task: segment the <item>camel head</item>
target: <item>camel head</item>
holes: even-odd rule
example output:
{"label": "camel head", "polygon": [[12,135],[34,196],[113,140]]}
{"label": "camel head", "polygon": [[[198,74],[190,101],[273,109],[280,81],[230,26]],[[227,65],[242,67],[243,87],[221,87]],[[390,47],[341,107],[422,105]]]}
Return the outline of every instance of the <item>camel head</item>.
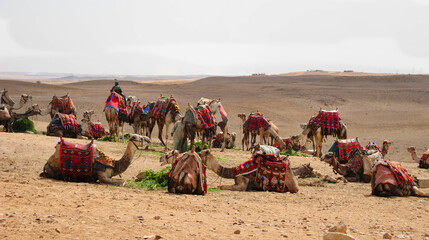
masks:
{"label": "camel head", "polygon": [[177,150],[173,150],[168,152],[167,152],[163,155],[160,158],[160,162],[162,167],[163,166],[167,164],[173,164],[174,160],[179,156],[179,152]]}
{"label": "camel head", "polygon": [[21,96],[20,103],[24,104],[27,103],[28,100],[33,98],[31,96],[26,94],[22,94]]}
{"label": "camel head", "polygon": [[37,105],[39,104],[35,104],[33,105],[27,109],[26,113],[31,113],[29,112],[36,114],[41,114],[41,110],[39,106]]}
{"label": "camel head", "polygon": [[151,142],[150,138],[146,136],[142,136],[137,134],[132,134],[129,139],[129,142],[134,144],[137,148],[137,149],[142,148],[143,148],[147,145],[151,143]]}
{"label": "camel head", "polygon": [[82,122],[89,122],[93,114],[95,113],[94,110],[86,110],[88,111],[84,111],[83,116]]}
{"label": "camel head", "polygon": [[320,160],[325,162],[332,166],[333,167],[333,171],[336,175],[338,173],[342,175],[340,170],[339,169],[339,165],[340,165],[333,152],[329,152],[322,156],[322,158]]}
{"label": "camel head", "polygon": [[135,96],[128,96],[126,100],[127,100],[127,107],[132,107],[132,104],[138,101],[137,97]]}
{"label": "camel head", "polygon": [[242,121],[245,121],[246,119],[246,114],[242,113],[238,114],[238,116],[241,120],[242,118]]}
{"label": "camel head", "polygon": [[207,168],[212,170],[215,171],[217,170],[218,162],[217,158],[211,153],[209,149],[205,149],[207,150],[203,150],[199,153],[200,159],[201,157],[202,162]]}
{"label": "camel head", "polygon": [[407,151],[411,153],[416,152],[416,147],[414,146],[410,146],[412,147],[407,148]]}
{"label": "camel head", "polygon": [[383,143],[383,147],[386,146],[387,148],[388,150],[390,146],[393,142],[390,140],[384,140]]}
{"label": "camel head", "polygon": [[306,129],[308,125],[309,124],[301,123],[300,126],[302,129]]}

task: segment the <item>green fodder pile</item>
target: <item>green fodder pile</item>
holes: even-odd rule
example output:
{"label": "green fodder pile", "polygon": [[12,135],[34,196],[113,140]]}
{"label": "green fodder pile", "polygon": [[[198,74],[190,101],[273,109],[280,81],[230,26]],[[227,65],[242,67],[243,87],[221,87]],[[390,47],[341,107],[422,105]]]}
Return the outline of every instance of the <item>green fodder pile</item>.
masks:
{"label": "green fodder pile", "polygon": [[128,181],[127,186],[141,189],[152,190],[163,189],[167,189],[168,185],[167,173],[171,170],[171,167],[167,167],[158,172],[152,170],[148,170],[142,171],[145,173],[145,177],[142,179],[138,181],[136,180],[132,180]]}
{"label": "green fodder pile", "polygon": [[17,119],[17,120],[13,122],[12,127],[13,131],[16,132],[25,132],[30,131],[34,133],[37,133],[37,131],[35,130],[33,121],[27,118],[20,118],[22,119]]}

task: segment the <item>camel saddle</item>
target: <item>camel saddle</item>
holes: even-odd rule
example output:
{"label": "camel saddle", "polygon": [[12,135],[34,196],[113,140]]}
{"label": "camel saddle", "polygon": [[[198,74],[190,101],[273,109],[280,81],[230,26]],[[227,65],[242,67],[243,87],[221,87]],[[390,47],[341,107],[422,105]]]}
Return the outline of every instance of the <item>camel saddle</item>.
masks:
{"label": "camel saddle", "polygon": [[71,99],[69,95],[66,95],[61,97],[53,96],[53,97],[51,101],[51,109],[57,110],[61,112],[65,111],[72,110],[73,107]]}
{"label": "camel saddle", "polygon": [[173,119],[176,114],[180,112],[180,109],[175,98],[169,97],[171,98],[164,97],[160,97],[155,104],[151,112],[150,111],[150,115],[156,118],[159,118],[164,119],[168,111],[172,112]]}
{"label": "camel saddle", "polygon": [[109,107],[108,106],[113,108],[117,111],[123,114],[125,114],[126,117],[128,114],[125,104],[125,101],[123,97],[119,94],[115,92],[113,92],[107,100],[105,106],[105,107]]}
{"label": "camel saddle", "polygon": [[330,129],[338,129],[340,124],[340,120],[339,116],[338,111],[328,111],[323,110],[319,111],[318,115],[312,116],[309,121],[308,124],[312,129],[316,129],[320,127]]}
{"label": "camel saddle", "polygon": [[265,191],[287,192],[288,190],[285,183],[286,181],[287,171],[290,166],[290,162],[287,156],[283,156],[267,154],[257,154],[255,157],[255,161],[258,166],[256,174],[255,182],[255,186],[259,189]]}
{"label": "camel saddle", "polygon": [[171,193],[177,193],[190,194],[205,195],[207,192],[206,167],[204,166],[200,157],[197,153],[193,152],[187,152],[181,154],[177,157],[172,165],[172,169],[168,172],[167,176],[168,180],[168,191]]}
{"label": "camel saddle", "polygon": [[405,190],[411,191],[411,189],[415,184],[414,177],[410,175],[404,167],[398,162],[393,162],[388,160],[384,160],[377,161],[374,166],[372,171],[373,173],[371,181],[372,194],[376,195],[375,191],[376,187],[380,184],[390,184]]}
{"label": "camel saddle", "polygon": [[263,128],[265,130],[267,130],[271,125],[265,117],[261,114],[256,113],[254,114],[250,114],[247,119],[243,126],[244,127],[248,129],[250,131],[257,131],[261,128]]}
{"label": "camel saddle", "polygon": [[357,137],[356,138],[348,139],[337,139],[328,151],[329,152],[333,152],[335,156],[335,157],[339,159],[339,162],[343,164],[348,162],[348,156],[351,151],[358,149],[362,149],[362,148]]}
{"label": "camel saddle", "polygon": [[66,177],[70,177],[74,179],[81,177],[88,176],[92,176],[93,166],[93,148],[92,144],[85,145],[74,143],[67,142],[61,139],[60,143],[60,162],[59,173]]}

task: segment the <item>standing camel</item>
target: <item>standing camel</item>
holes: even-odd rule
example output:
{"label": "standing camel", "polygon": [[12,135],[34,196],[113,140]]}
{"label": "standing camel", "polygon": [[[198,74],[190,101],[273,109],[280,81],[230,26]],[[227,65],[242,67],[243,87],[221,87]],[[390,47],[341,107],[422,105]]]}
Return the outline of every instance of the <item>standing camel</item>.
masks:
{"label": "standing camel", "polygon": [[194,145],[196,133],[201,133],[202,138],[201,149],[202,151],[207,139],[208,146],[210,150],[213,138],[216,132],[216,124],[214,118],[215,118],[208,105],[201,105],[194,108],[188,104],[188,107],[185,113],[183,121],[184,126],[183,127],[183,142],[187,142],[188,138],[191,142],[191,149]]}
{"label": "standing camel", "polygon": [[[201,98],[198,102],[197,106],[204,105],[208,105],[214,116],[216,121],[217,126],[219,126],[223,134],[223,138],[226,139],[228,132],[228,127],[227,122],[228,124],[228,119],[227,114],[222,105],[220,99],[213,99]],[[221,151],[222,153],[225,149],[225,142],[223,142]]]}
{"label": "standing camel", "polygon": [[[124,124],[127,120],[127,113],[123,97],[115,92],[113,92],[108,99],[105,106],[104,110],[107,121],[109,125],[110,141],[113,138],[115,142],[118,141],[119,143],[119,128],[121,128],[122,137],[124,136],[124,132],[123,128]],[[123,142],[125,142],[124,137],[123,138]]]}
{"label": "standing camel", "polygon": [[310,139],[314,139],[316,147],[315,152],[316,157],[321,157],[322,153],[322,148],[323,138],[330,135],[335,137],[336,135],[340,139],[347,139],[347,128],[346,126],[339,117],[337,111],[333,111],[327,112],[320,109],[319,114],[311,118],[308,124],[302,124],[303,131],[298,135],[292,137],[293,144],[298,144],[300,140],[306,137]]}
{"label": "standing camel", "polygon": [[243,128],[242,149],[245,150],[249,150],[249,132],[247,128],[243,126],[246,120],[246,114],[242,113],[241,112],[238,116],[242,121],[241,125]]}
{"label": "standing camel", "polygon": [[[154,105],[154,106],[150,113],[151,116],[156,123],[158,127],[158,137],[161,142],[165,147],[165,150],[168,150],[167,142],[168,140],[168,136],[170,133],[169,129],[170,125],[177,121],[181,120],[182,116],[180,114],[180,109],[175,98],[171,95],[170,98],[164,97],[161,96]],[[164,126],[166,127],[165,142],[164,142],[162,137],[162,133]],[[152,130],[149,131],[152,132]]]}

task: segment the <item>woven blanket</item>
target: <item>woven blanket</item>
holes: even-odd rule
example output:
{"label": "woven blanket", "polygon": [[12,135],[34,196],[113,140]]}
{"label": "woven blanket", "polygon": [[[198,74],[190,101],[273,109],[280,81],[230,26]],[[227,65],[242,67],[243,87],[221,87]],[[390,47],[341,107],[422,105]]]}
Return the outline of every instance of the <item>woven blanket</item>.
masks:
{"label": "woven blanket", "polygon": [[378,161],[375,165],[376,168],[378,164],[382,164],[389,167],[390,169],[394,174],[397,181],[400,186],[411,186],[415,185],[414,180],[414,179],[407,171],[399,162],[395,162],[383,159],[383,160]]}
{"label": "woven blanket", "polygon": [[93,160],[99,163],[108,167],[114,168],[115,164],[115,159],[108,157],[105,153],[100,150],[98,150],[99,154],[100,155]]}
{"label": "woven blanket", "polygon": [[93,149],[92,145],[88,147],[88,145],[83,145],[75,143],[70,143],[63,140],[60,143],[60,164],[59,173],[68,176],[73,176],[73,178],[80,176],[92,176],[93,164]]}
{"label": "woven blanket", "polygon": [[200,120],[202,124],[204,129],[207,129],[215,127],[215,118],[209,107],[209,106],[206,105],[205,107],[196,107],[195,110],[197,114],[198,119]]}
{"label": "woven blanket", "polygon": [[420,160],[423,164],[428,165],[429,163],[428,158],[429,160],[429,150],[426,150],[423,154]]}
{"label": "woven blanket", "polygon": [[191,157],[188,155],[192,155],[193,159],[197,162],[197,165],[199,169],[200,176],[199,180],[201,180],[196,184],[201,184],[203,189],[204,189],[204,194],[207,194],[207,188],[208,190],[207,183],[206,170],[206,166],[203,164],[201,159],[198,155],[194,155],[194,153],[186,152],[178,155],[172,165],[171,169],[167,174],[168,177],[171,178],[173,177],[173,174],[180,161],[186,161],[188,157]]}
{"label": "woven blanket", "polygon": [[356,174],[360,171],[363,166],[363,155],[359,153],[359,149],[354,149],[356,150],[351,151],[348,157],[348,161],[346,165],[348,168]]}
{"label": "woven blanket", "polygon": [[107,134],[107,132],[102,125],[102,123],[100,122],[91,122],[91,120],[89,125],[88,123],[88,132],[95,138],[99,138]]}
{"label": "woven blanket", "polygon": [[51,109],[53,109],[57,110],[61,112],[65,111],[72,110],[73,107],[72,102],[70,96],[67,95],[62,97],[53,96],[51,103]]}
{"label": "woven blanket", "polygon": [[244,124],[244,128],[245,127],[250,131],[257,131],[261,128],[263,128],[265,130],[267,130],[271,125],[265,117],[261,115],[257,114],[250,114],[248,118]]}
{"label": "woven blanket", "polygon": [[212,143],[212,147],[219,148],[221,147],[224,140],[223,137],[223,133],[217,133],[216,137],[215,138]]}
{"label": "woven blanket", "polygon": [[78,124],[74,115],[62,114],[58,114],[59,117],[61,121],[62,126],[66,129],[78,129]]}
{"label": "woven blanket", "polygon": [[116,111],[118,111],[126,115],[128,115],[128,112],[125,105],[125,101],[123,97],[120,95],[116,93],[112,93],[106,102],[105,108],[106,107],[112,107],[116,109]]}
{"label": "woven blanket", "polygon": [[286,174],[287,170],[290,166],[290,163],[287,157],[283,156],[281,157],[273,155],[256,155],[255,160],[258,165],[255,181],[256,188],[266,191],[271,191],[284,192],[288,191],[285,183],[286,179]]}
{"label": "woven blanket", "polygon": [[150,109],[150,105],[145,105],[144,108],[144,112],[143,110],[144,114],[145,114],[149,113]]}
{"label": "woven blanket", "polygon": [[252,158],[249,160],[237,166],[233,167],[235,176],[238,176],[248,174],[253,172],[257,170],[258,165],[256,164],[253,155]]}
{"label": "woven blanket", "polygon": [[151,113],[151,117],[152,116],[156,118],[161,118],[161,119],[165,118],[166,112],[167,112],[167,108],[169,103],[169,99],[164,97],[160,98],[159,98],[155,104],[153,109]]}
{"label": "woven blanket", "polygon": [[348,156],[351,151],[356,149],[360,149],[362,148],[358,140],[358,138],[355,138],[351,139],[338,139],[339,157],[339,162],[342,163],[347,163],[348,161]]}
{"label": "woven blanket", "polygon": [[327,111],[321,110],[323,111],[319,111],[319,114],[312,117],[309,121],[309,125],[312,129],[316,129],[320,127],[332,129],[338,129],[339,127],[339,115],[337,111]]}

